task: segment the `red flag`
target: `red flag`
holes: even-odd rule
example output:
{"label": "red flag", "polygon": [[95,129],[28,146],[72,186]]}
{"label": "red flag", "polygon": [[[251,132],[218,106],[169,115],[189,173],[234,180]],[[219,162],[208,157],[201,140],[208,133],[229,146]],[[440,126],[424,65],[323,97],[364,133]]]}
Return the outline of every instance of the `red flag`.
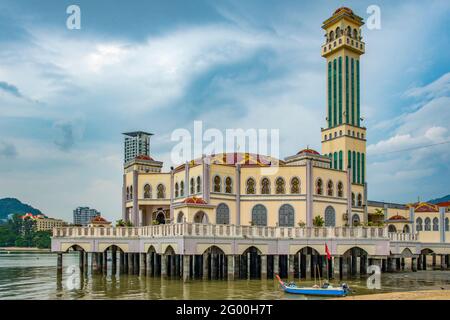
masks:
{"label": "red flag", "polygon": [[326,243],[325,246],[325,250],[327,255],[327,259],[330,260],[331,260],[331,254],[327,245]]}

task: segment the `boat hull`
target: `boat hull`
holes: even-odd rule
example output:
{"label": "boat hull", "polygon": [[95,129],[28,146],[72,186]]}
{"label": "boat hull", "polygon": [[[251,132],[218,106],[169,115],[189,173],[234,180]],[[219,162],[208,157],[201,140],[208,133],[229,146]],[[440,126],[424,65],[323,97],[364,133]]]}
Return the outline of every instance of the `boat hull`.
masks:
{"label": "boat hull", "polygon": [[345,296],[346,294],[345,290],[339,288],[331,289],[323,289],[317,288],[319,289],[311,288],[307,288],[287,287],[287,286],[283,288],[286,293],[295,294],[307,295],[320,296]]}

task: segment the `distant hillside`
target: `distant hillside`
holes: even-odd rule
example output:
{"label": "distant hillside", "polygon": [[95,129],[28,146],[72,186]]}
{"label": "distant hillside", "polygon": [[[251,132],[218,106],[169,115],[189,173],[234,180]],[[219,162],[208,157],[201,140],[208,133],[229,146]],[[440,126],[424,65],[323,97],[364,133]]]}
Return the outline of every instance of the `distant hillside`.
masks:
{"label": "distant hillside", "polygon": [[7,218],[9,214],[14,214],[19,213],[17,214],[32,213],[33,215],[37,214],[41,214],[41,211],[32,207],[32,206],[23,203],[17,199],[15,198],[2,198],[4,199],[0,199],[0,219],[5,219]]}
{"label": "distant hillside", "polygon": [[430,201],[427,202],[435,204],[437,203],[450,201],[450,194],[445,196],[444,196],[440,198],[430,200]]}

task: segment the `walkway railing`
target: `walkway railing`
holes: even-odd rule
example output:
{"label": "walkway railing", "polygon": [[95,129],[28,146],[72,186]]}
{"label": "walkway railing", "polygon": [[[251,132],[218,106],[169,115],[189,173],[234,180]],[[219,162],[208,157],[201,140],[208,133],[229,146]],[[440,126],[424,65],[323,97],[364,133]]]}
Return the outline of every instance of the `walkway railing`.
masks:
{"label": "walkway railing", "polygon": [[404,233],[390,232],[388,233],[390,241],[406,241],[404,242],[413,241],[417,241],[418,239],[418,238],[417,234],[409,233]]}
{"label": "walkway railing", "polygon": [[[79,237],[130,238],[137,237],[144,238],[189,237],[255,238],[298,239],[321,238],[340,238],[395,239],[401,242],[401,234],[388,235],[387,228],[363,227],[323,227],[319,228],[295,227],[276,227],[254,226],[221,225],[211,224],[179,223],[174,224],[158,225],[139,227],[62,227],[53,229],[53,236],[57,238],[60,237],[81,238]],[[406,239],[402,241],[411,241]]]}

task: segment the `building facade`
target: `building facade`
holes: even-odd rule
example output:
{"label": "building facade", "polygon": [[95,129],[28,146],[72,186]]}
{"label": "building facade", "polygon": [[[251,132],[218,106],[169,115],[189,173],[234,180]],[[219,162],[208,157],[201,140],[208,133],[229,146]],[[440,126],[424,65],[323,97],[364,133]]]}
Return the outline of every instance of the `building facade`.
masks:
{"label": "building facade", "polygon": [[131,132],[123,133],[124,137],[124,164],[138,156],[150,156],[150,138],[152,134],[150,133],[140,131]]}
{"label": "building facade", "polygon": [[91,221],[94,218],[101,215],[101,213],[95,209],[87,207],[79,207],[74,210],[73,211],[73,224],[76,225],[83,226],[87,226]]}
{"label": "building facade", "polygon": [[[402,204],[368,201],[366,171],[366,129],[362,123],[360,100],[360,59],[365,50],[361,32],[363,21],[350,8],[338,8],[323,24],[326,40],[320,52],[326,61],[326,110],[327,128],[321,128],[322,150],[302,149],[283,159],[248,153],[227,153],[204,156],[190,161],[164,172],[162,162],[154,160],[149,154],[134,150],[128,152],[126,139],[122,192],[122,219],[132,223],[133,227],[115,228],[55,228],[51,249],[58,254],[58,270],[62,270],[62,253],[71,250],[80,251],[80,267],[86,264],[88,252],[92,254],[91,261],[94,269],[107,271],[108,255],[112,256],[112,271],[117,263],[116,254],[120,253],[119,268],[133,272],[138,269],[152,275],[210,279],[258,278],[271,277],[278,273],[282,276],[312,277],[316,271],[337,277],[367,274],[369,264],[379,265],[383,271],[406,270],[415,271],[430,268],[450,268],[449,213],[446,206],[440,207],[424,203]],[[328,261],[325,243],[331,253],[332,261]]]}
{"label": "building facade", "polygon": [[66,224],[66,222],[60,219],[56,219],[52,218],[42,217],[43,218],[38,218],[34,221],[36,221],[36,230],[39,231],[51,231],[54,229],[52,228],[64,227]]}

